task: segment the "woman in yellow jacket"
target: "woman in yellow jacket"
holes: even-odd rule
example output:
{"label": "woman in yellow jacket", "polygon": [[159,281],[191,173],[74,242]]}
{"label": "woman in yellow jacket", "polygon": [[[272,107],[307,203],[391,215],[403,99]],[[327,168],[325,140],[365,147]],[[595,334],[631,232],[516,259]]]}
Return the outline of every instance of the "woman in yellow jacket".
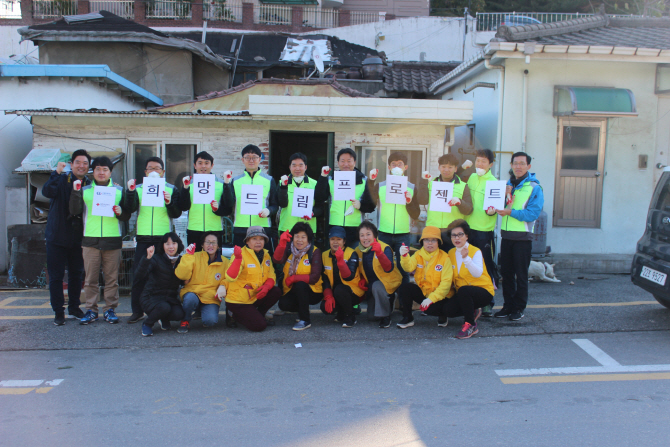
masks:
{"label": "woman in yellow jacket", "polygon": [[403,318],[397,326],[403,329],[414,326],[414,319],[412,315],[412,308],[413,302],[420,303],[422,311],[429,315],[438,317],[438,327],[447,327],[448,319],[446,313],[446,309],[449,303],[447,296],[451,288],[453,275],[451,262],[447,253],[440,249],[442,244],[441,231],[437,226],[426,226],[423,231],[420,241],[422,248],[410,257],[409,248],[403,244],[400,248],[401,260],[401,265],[406,272],[415,272],[414,276],[415,282],[401,285],[398,294],[401,298],[403,307]]}
{"label": "woman in yellow jacket", "polygon": [[226,291],[225,273],[229,263],[226,258],[222,258],[217,236],[215,232],[208,232],[203,235],[202,244],[202,251],[196,252],[196,244],[190,244],[175,271],[175,275],[180,279],[186,281],[186,286],[182,288],[180,294],[185,316],[178,329],[178,333],[187,333],[190,327],[190,322],[194,311],[199,308],[201,312],[203,327],[213,326],[218,322],[219,308]]}
{"label": "woman in yellow jacket", "polygon": [[234,254],[226,273],[228,284],[226,299],[227,312],[231,317],[251,331],[258,332],[262,331],[267,327],[268,323],[265,318],[265,314],[281,298],[281,292],[279,288],[275,287],[276,277],[268,250],[264,250],[265,242],[269,240],[262,227],[258,226],[252,226],[247,229],[245,241],[246,246],[242,248],[234,246]]}
{"label": "woman in yellow jacket", "polygon": [[461,330],[455,337],[463,340],[478,333],[477,322],[482,313],[482,308],[490,304],[495,293],[490,275],[488,274],[481,250],[468,243],[468,240],[471,230],[466,220],[459,219],[451,223],[448,228],[454,248],[449,251],[449,255],[453,270],[453,288],[456,294],[450,298],[448,308],[446,309],[448,317],[464,316],[465,320]]}

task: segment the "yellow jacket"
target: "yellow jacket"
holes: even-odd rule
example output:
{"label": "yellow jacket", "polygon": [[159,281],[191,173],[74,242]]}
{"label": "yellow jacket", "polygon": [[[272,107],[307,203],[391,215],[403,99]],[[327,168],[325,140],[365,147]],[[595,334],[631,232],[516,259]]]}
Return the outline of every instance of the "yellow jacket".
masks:
{"label": "yellow jacket", "polygon": [[423,247],[411,256],[401,256],[401,266],[407,273],[415,271],[414,278],[416,283],[421,289],[425,297],[435,303],[446,298],[451,288],[453,275],[452,263],[447,253],[441,249],[429,254]]}
{"label": "yellow jacket", "polygon": [[200,251],[192,255],[186,254],[182,256],[179,264],[175,270],[175,274],[179,279],[190,281],[187,285],[181,289],[180,296],[182,300],[185,293],[191,292],[196,294],[199,298],[200,302],[204,304],[220,304],[221,302],[215,296],[217,289],[220,285],[228,286],[225,279],[225,273],[229,265],[228,259],[224,257],[219,260],[209,263],[209,254],[204,251]]}
{"label": "yellow jacket", "polygon": [[[245,246],[242,249],[242,263],[237,277],[231,277],[226,273],[225,277],[228,282],[226,302],[240,304],[252,304],[256,302],[256,291],[265,283],[267,279],[272,279],[276,282],[276,277],[270,256],[267,250],[263,250],[263,259],[260,263],[255,251]],[[234,254],[231,260],[232,264],[235,259]]]}
{"label": "yellow jacket", "polygon": [[[402,276],[395,263],[391,272],[385,272],[378,259],[376,254],[374,254],[373,264],[373,270],[379,280],[384,284],[386,291],[389,295],[395,293],[402,281]],[[366,281],[369,287],[371,286],[365,274],[363,258],[363,253],[358,246],[356,250],[359,257],[359,270],[360,274]],[[383,253],[388,245],[380,241],[378,241],[382,249]],[[390,262],[394,262],[392,258]]]}
{"label": "yellow jacket", "polygon": [[[483,265],[483,272],[481,276],[477,278],[472,276],[464,263],[461,264],[460,273],[458,270],[456,256],[456,248],[452,248],[449,252],[449,257],[452,263],[454,287],[456,291],[463,286],[474,286],[481,287],[487,290],[491,295],[495,294],[491,278],[487,271],[485,262]],[[480,251],[479,249],[470,244],[468,246],[468,254],[470,258],[473,258],[476,253]]]}
{"label": "yellow jacket", "polygon": [[[323,253],[322,254],[322,260],[324,269],[324,273],[327,277],[332,288],[334,283],[333,268],[333,259],[330,255],[331,251],[330,249]],[[361,297],[366,293],[359,286],[361,276],[359,268],[357,268],[353,279],[349,281],[343,281],[340,273],[340,279],[342,283],[350,287],[355,295]],[[354,252],[353,248],[346,247],[344,251],[344,258],[345,262],[348,262]],[[360,264],[360,258],[359,260],[359,266]]]}
{"label": "yellow jacket", "polygon": [[[295,275],[310,275],[312,268],[310,261],[314,249],[313,245],[310,249],[301,259],[296,270]],[[282,283],[283,289],[283,295],[287,294],[292,288],[286,285],[286,278],[288,278],[290,266],[294,255],[291,253],[285,262],[283,270],[284,278]],[[319,279],[315,284],[308,284],[314,293],[323,293],[323,281],[320,276]]]}

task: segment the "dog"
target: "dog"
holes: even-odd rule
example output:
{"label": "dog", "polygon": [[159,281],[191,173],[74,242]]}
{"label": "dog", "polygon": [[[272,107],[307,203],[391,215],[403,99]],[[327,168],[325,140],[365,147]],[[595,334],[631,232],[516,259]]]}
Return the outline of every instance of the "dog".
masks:
{"label": "dog", "polygon": [[556,278],[553,268],[556,264],[549,264],[545,262],[543,263],[535,261],[531,261],[530,263],[528,275],[529,276],[529,280],[533,280],[535,278],[545,282],[562,282]]}

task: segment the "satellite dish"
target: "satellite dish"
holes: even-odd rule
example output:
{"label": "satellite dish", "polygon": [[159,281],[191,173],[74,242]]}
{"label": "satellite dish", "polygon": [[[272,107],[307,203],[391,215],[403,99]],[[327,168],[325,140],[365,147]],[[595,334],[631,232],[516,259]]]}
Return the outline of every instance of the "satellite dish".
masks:
{"label": "satellite dish", "polygon": [[324,71],[324,59],[323,55],[321,51],[318,47],[314,46],[312,48],[312,58],[319,73],[323,73]]}

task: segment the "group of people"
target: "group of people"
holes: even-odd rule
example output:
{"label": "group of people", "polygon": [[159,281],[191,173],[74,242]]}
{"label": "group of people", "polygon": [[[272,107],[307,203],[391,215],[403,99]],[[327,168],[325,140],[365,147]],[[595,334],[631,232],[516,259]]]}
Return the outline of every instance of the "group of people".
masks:
{"label": "group of people", "polygon": [[[464,182],[457,173],[460,161],[449,153],[438,158],[440,175],[434,178],[425,170],[416,186],[408,181],[404,204],[386,203],[386,182],[376,182],[379,171],[373,168],[367,177],[356,166],[356,151],[346,148],[336,154],[339,171],[355,171],[354,200],[336,200],[333,169],[325,165],[318,180],[306,176],[308,158],[299,152],[289,157],[289,173],[278,181],[259,169],[262,155],[258,147],[249,144],[241,152],[245,170],[235,177],[230,169],[214,182],[215,199],[208,204],[195,203],[191,176],[184,177],[181,188],[165,183],[162,206],[142,205],[142,185],[131,179],[124,188],[111,182],[113,163],[105,156],[92,159],[84,149],[73,152],[70,172],[64,173],[65,163],[59,163],[42,190],[51,201],[46,233],[49,285],[55,325],[65,324],[63,284],[64,269],[68,269],[68,313],[84,326],[97,320],[100,269],[104,279],[104,320],[112,324],[120,322],[115,312],[118,302],[118,278],[122,240],[121,223],[137,212],[134,280],[131,295],[132,314],[127,323],[142,322],[142,336],[152,335],[156,322],[166,331],[173,320],[179,322],[178,333],[188,333],[193,318],[201,318],[204,328],[218,324],[220,308],[225,303],[225,323],[229,327],[243,326],[252,331],[261,331],[274,322],[270,309],[277,303],[281,312],[297,312],[296,332],[311,327],[310,306],[316,304],[345,328],[354,327],[363,302],[367,302],[367,318],[388,329],[397,297],[403,316],[397,327],[404,329],[414,325],[413,303],[418,303],[424,315],[438,316],[438,326],[446,326],[449,317],[463,316],[465,321],[456,338],[468,338],[477,333],[479,316],[491,316],[495,290],[500,284],[494,259],[494,232],[498,215],[502,216],[500,258],[504,304],[493,316],[522,319],[526,305],[533,225],[543,207],[542,189],[530,170],[531,157],[522,152],[513,154],[504,209],[483,208],[486,182],[495,179],[490,170],[496,158],[491,150],[476,151],[475,172]],[[93,214],[95,185],[114,187],[113,217]],[[431,210],[434,182],[453,182],[450,212]],[[262,210],[256,214],[242,213],[243,185],[262,185]],[[296,188],[314,189],[313,212],[297,218],[291,209]],[[421,247],[410,255],[410,219],[418,217],[425,204],[428,218],[419,242]],[[232,259],[222,256],[223,216],[234,216]],[[409,161],[403,152],[394,152],[388,159],[388,173],[405,176]],[[315,245],[316,217],[328,213],[327,246],[319,248]],[[188,210],[187,249],[172,228],[171,220]],[[195,155],[194,173],[211,174],[215,159],[204,151]],[[145,177],[164,177],[165,163],[156,156],[146,160]],[[364,214],[379,209],[379,227],[364,219]],[[82,277],[86,312],[79,309]],[[93,172],[93,181],[88,180],[89,166]],[[278,227],[271,225],[279,212]]]}

